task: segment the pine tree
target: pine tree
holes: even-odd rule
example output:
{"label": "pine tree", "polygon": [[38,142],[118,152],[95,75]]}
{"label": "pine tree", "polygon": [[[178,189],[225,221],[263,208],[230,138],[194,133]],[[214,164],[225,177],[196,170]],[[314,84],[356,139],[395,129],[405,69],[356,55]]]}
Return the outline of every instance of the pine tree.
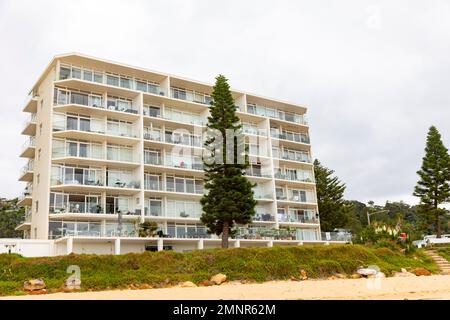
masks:
{"label": "pine tree", "polygon": [[419,212],[422,216],[424,221],[434,220],[434,223],[437,237],[441,238],[441,217],[445,215],[448,211],[438,206],[449,201],[450,195],[450,187],[449,183],[450,177],[450,157],[448,153],[448,149],[443,144],[440,133],[435,126],[431,126],[428,133],[423,161],[421,169],[417,173],[420,178],[415,188],[413,195],[419,197],[421,202]]}
{"label": "pine tree", "polygon": [[333,176],[334,171],[324,166],[316,159],[314,162],[314,170],[316,182],[317,197],[320,217],[321,231],[332,231],[336,228],[341,228],[347,225],[349,218],[349,209],[345,207],[343,196],[346,186],[335,176]]}
{"label": "pine tree", "polygon": [[[248,166],[248,158],[245,154],[244,161],[238,161],[238,156],[244,156],[239,153],[244,140],[234,137],[228,142],[227,130],[233,130],[241,133],[241,127],[236,112],[236,108],[227,80],[223,75],[218,75],[212,94],[213,101],[210,107],[207,128],[211,130],[215,130],[221,134],[221,140],[215,136],[209,137],[205,143],[205,148],[210,151],[215,160],[211,162],[211,158],[204,158],[204,162],[206,178],[205,189],[209,191],[201,199],[203,210],[201,218],[202,223],[206,225],[209,233],[213,233],[219,236],[222,235],[222,248],[228,248],[228,239],[231,231],[235,224],[250,224],[255,213],[256,202],[254,198],[253,191],[254,184],[250,183],[246,177],[244,171]],[[227,144],[233,147],[232,161],[227,160]]]}

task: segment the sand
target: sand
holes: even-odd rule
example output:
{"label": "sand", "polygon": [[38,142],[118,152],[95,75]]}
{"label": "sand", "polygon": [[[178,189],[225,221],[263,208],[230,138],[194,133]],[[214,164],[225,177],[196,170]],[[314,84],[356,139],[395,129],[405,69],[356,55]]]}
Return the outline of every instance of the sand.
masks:
{"label": "sand", "polygon": [[0,299],[62,300],[102,300],[115,299],[126,300],[130,299],[147,300],[181,300],[185,299],[202,300],[231,299],[231,300],[248,299],[266,300],[271,299],[363,299],[441,299],[450,300],[450,275],[435,275],[437,276],[409,277],[395,277],[379,279],[349,279],[327,280],[310,280],[298,282],[294,281],[276,281],[259,284],[241,284],[233,283],[210,287],[184,288],[179,287],[143,290],[119,290],[95,292],[73,293],[57,293],[53,294],[4,297]]}

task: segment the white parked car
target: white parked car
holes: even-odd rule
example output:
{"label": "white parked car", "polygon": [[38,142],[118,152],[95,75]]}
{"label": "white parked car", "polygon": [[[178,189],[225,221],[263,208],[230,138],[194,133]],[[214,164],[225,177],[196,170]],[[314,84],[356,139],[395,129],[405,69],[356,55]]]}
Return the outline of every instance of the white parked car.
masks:
{"label": "white parked car", "polygon": [[439,237],[438,239],[436,235],[430,235],[424,236],[424,238],[423,240],[419,240],[413,241],[413,244],[419,248],[434,244],[450,244],[450,234],[443,234],[440,239]]}

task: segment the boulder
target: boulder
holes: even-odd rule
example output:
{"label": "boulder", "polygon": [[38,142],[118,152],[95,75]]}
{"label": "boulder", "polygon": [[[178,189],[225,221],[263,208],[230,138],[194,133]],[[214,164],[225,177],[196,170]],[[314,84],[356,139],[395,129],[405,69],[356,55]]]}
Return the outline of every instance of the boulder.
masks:
{"label": "boulder", "polygon": [[220,285],[221,284],[227,280],[227,276],[223,274],[219,273],[220,274],[217,274],[211,277],[210,281],[214,282],[216,285]]}
{"label": "boulder", "polygon": [[148,284],[142,284],[137,287],[141,290],[153,289],[153,286],[152,286]]}
{"label": "boulder", "polygon": [[355,273],[351,275],[351,278],[354,279],[358,279],[362,277],[362,275],[357,273]]}
{"label": "boulder", "polygon": [[417,268],[413,270],[412,269],[412,273],[416,275],[417,276],[430,276],[432,275],[431,272],[426,269],[422,268]]}
{"label": "boulder", "polygon": [[395,272],[393,273],[393,277],[415,277],[415,274],[414,274],[410,272],[404,271],[406,272]]}
{"label": "boulder", "polygon": [[200,286],[214,286],[215,284],[215,283],[209,280],[204,280],[200,282],[199,285]]}
{"label": "boulder", "polygon": [[307,280],[308,278],[307,272],[303,269],[301,269],[300,272],[301,278],[300,276],[301,280]]}
{"label": "boulder", "polygon": [[408,272],[405,268],[401,268],[401,272],[403,273],[407,273]]}
{"label": "boulder", "polygon": [[186,281],[184,282],[179,285],[183,288],[189,288],[196,287],[198,286],[194,283],[190,281]]}
{"label": "boulder", "polygon": [[336,280],[340,278],[337,278],[337,277],[333,275],[333,276],[328,277],[327,280]]}
{"label": "boulder", "polygon": [[359,274],[362,276],[363,276],[367,277],[371,275],[375,275],[377,274],[377,270],[373,269],[365,268],[360,268],[362,269],[358,269],[357,272]]}
{"label": "boulder", "polygon": [[386,278],[386,275],[382,272],[378,272],[375,276],[375,278]]}
{"label": "boulder", "polygon": [[334,275],[336,278],[341,279],[347,279],[347,276],[344,274],[338,273]]}
{"label": "boulder", "polygon": [[25,281],[24,284],[24,290],[29,292],[42,290],[46,288],[45,282],[41,279],[30,279],[32,280]]}

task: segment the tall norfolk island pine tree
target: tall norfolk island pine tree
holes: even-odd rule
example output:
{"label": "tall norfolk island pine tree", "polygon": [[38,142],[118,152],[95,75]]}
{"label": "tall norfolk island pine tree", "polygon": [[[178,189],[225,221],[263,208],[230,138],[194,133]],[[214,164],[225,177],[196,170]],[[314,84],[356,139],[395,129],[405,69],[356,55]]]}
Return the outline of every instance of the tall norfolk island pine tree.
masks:
{"label": "tall norfolk island pine tree", "polygon": [[447,213],[446,210],[438,207],[439,205],[448,201],[450,197],[450,187],[449,183],[450,177],[450,158],[448,152],[441,139],[441,136],[436,127],[432,126],[429,130],[427,137],[425,152],[421,169],[417,173],[420,178],[415,188],[413,195],[420,198],[421,203],[419,212],[424,216],[425,220],[433,220],[435,225],[437,238],[441,238],[441,217]]}
{"label": "tall norfolk island pine tree", "polygon": [[[255,212],[256,201],[254,200],[252,188],[254,185],[248,181],[244,174],[244,170],[249,164],[246,156],[244,165],[237,162],[238,142],[236,138],[232,141],[227,141],[226,129],[240,130],[239,118],[235,115],[236,107],[227,80],[223,75],[218,75],[212,94],[213,102],[210,107],[207,128],[218,131],[222,134],[222,139],[211,137],[205,143],[205,148],[212,151],[212,155],[218,155],[222,161],[216,161],[212,162],[204,161],[206,177],[205,189],[209,191],[201,200],[203,211],[201,218],[202,223],[206,225],[208,231],[222,237],[222,248],[228,248],[228,240],[230,232],[235,224],[247,224],[251,222]],[[233,145],[233,163],[227,163],[227,143]]]}
{"label": "tall norfolk island pine tree", "polygon": [[314,171],[316,183],[317,198],[320,216],[321,231],[332,231],[336,228],[342,228],[348,223],[348,214],[344,211],[345,207],[343,196],[346,188],[345,184],[340,181],[338,177],[334,176],[333,177],[334,171],[322,165],[316,158],[314,164]]}

